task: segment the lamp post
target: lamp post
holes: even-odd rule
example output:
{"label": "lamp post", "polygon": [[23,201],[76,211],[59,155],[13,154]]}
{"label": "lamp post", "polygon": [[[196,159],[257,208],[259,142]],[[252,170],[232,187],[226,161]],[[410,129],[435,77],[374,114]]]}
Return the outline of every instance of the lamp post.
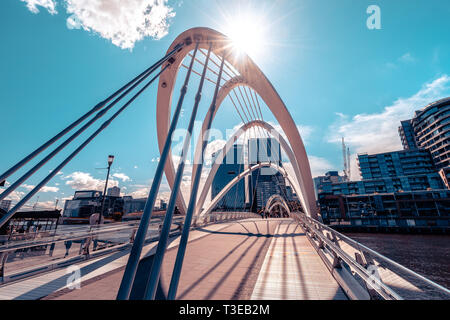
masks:
{"label": "lamp post", "polygon": [[103,215],[104,208],[106,197],[107,188],[111,166],[114,160],[114,156],[113,155],[109,155],[108,158],[108,168],[106,180],[104,189],[102,203],[101,210],[99,215],[98,224],[102,223],[101,222],[101,219]]}

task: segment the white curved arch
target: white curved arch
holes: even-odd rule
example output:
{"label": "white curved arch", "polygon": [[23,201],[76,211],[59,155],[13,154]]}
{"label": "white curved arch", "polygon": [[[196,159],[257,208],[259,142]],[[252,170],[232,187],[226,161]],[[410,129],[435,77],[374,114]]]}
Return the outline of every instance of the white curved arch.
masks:
{"label": "white curved arch", "polygon": [[249,168],[244,171],[237,176],[224,187],[219,193],[208,205],[199,215],[201,217],[207,214],[211,213],[211,212],[217,204],[227,193],[232,188],[239,182],[254,171],[258,169],[266,167],[270,167],[276,170],[282,174],[292,183],[287,173],[283,168],[276,165],[272,163],[260,163]]}
{"label": "white curved arch", "polygon": [[291,215],[291,211],[285,200],[282,196],[278,194],[275,194],[271,196],[266,203],[266,208],[268,207],[270,208],[266,209],[269,214],[277,204],[283,207],[287,211],[289,215]]}
{"label": "white curved arch", "polygon": [[[207,49],[212,43],[212,52],[219,56],[226,56],[229,63],[242,75],[240,80],[257,92],[274,115],[285,133],[292,148],[300,173],[299,185],[306,203],[305,211],[312,217],[317,218],[317,211],[310,167],[305,148],[295,123],[280,97],[270,82],[249,57],[245,55],[238,56],[233,54],[231,42],[228,38],[218,32],[208,28],[193,28],[180,34],[167,51],[172,51],[177,44],[185,42],[185,46],[178,52],[170,66],[160,77],[157,102],[157,122],[158,142],[161,153],[163,148],[169,127],[173,92],[177,75],[183,60],[194,48],[197,40],[200,48]],[[166,179],[172,189],[174,181],[175,171],[171,151],[165,167]],[[180,192],[176,202],[182,212],[185,212],[186,205]],[[224,86],[221,91],[223,91],[221,96],[226,97],[226,93],[228,86]],[[220,107],[218,102],[216,110]]]}
{"label": "white curved arch", "polygon": [[271,206],[273,201],[277,199],[279,201],[284,201],[284,199],[281,195],[277,194],[272,195],[267,201],[266,204],[266,208]]}
{"label": "white curved arch", "polygon": [[275,201],[270,208],[266,211],[269,213],[269,217],[274,207],[278,205],[284,208],[290,217],[291,213],[289,207],[284,203],[280,201]]}
{"label": "white curved arch", "polygon": [[[206,180],[197,202],[197,207],[195,211],[196,215],[200,213],[205,202],[210,188],[217,172],[225,157],[242,134],[254,127],[259,127],[271,133],[275,130],[270,124],[262,121],[253,121],[244,125],[231,137],[223,148],[218,154]],[[285,140],[282,135],[274,135],[274,138],[279,142],[281,147],[285,152],[293,167],[295,175],[297,180],[301,179],[301,175],[293,151]],[[307,208],[303,194],[298,192],[300,183],[293,186],[302,204],[303,208]]]}

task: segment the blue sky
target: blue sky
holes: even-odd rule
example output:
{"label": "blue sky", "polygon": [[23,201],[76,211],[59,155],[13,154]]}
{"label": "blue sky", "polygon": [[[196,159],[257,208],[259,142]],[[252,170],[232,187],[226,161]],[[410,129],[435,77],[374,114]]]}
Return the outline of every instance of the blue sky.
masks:
{"label": "blue sky", "polygon": [[[342,170],[340,138],[344,135],[354,155],[359,152],[382,152],[401,148],[397,128],[399,121],[411,117],[414,111],[437,99],[450,95],[450,1],[398,0],[394,1],[366,0],[232,1],[191,0],[187,1],[157,1],[150,0],[120,1],[121,6],[113,7],[118,0],[107,0],[109,6],[93,7],[92,2],[81,0],[6,0],[0,2],[0,12],[2,48],[0,52],[0,102],[2,130],[2,155],[0,159],[0,171],[4,171],[90,108],[161,57],[178,34],[191,27],[206,26],[227,33],[231,24],[238,24],[239,17],[249,15],[260,23],[265,46],[252,57],[278,91],[299,127],[305,141],[314,176],[330,169]],[[72,195],[76,188],[101,186],[106,171],[96,169],[104,167],[108,153],[115,155],[113,184],[119,184],[125,194],[145,195],[157,164],[155,111],[156,91],[154,87],[146,93],[58,175],[39,196],[39,202],[43,206]],[[381,30],[369,30],[366,25],[368,6],[374,4],[381,8]],[[241,120],[224,112],[221,119],[213,125],[220,130],[236,127]],[[150,19],[141,33],[131,32],[147,5],[153,5]],[[17,201],[27,190],[25,186],[11,197]],[[36,184],[42,175],[27,181],[28,188]],[[59,157],[46,166],[47,172],[58,163]],[[184,116],[180,125],[186,127],[188,118]],[[273,117],[265,110],[266,119],[273,121]],[[358,178],[353,160],[354,178]],[[167,185],[161,191],[168,192]]]}

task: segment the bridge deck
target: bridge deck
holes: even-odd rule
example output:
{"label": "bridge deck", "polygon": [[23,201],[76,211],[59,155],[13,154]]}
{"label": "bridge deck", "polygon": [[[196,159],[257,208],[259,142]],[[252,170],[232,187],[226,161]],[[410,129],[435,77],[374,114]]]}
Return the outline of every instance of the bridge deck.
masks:
{"label": "bridge deck", "polygon": [[313,248],[300,227],[291,221],[284,221],[279,226],[276,231],[265,259],[252,295],[252,300],[346,300],[347,298],[328,270],[319,256]]}
{"label": "bridge deck", "polygon": [[[237,223],[212,226],[202,230],[197,230],[193,233],[187,250],[179,287],[177,299],[211,300],[284,299],[345,299],[345,296],[333,278],[311,246],[300,228],[290,220],[261,220],[248,220]],[[56,293],[49,295],[40,290],[33,292],[49,299],[76,300],[115,299],[123,274],[125,257],[121,257],[122,267],[118,268],[117,260],[115,270],[96,278],[83,276],[84,281],[80,290],[60,290]],[[166,292],[169,282],[176,254],[176,240],[166,254],[161,277],[161,292]],[[138,272],[137,281],[132,296],[137,299],[141,296],[151,262],[149,257],[140,262],[142,270]],[[0,296],[6,292],[5,288],[0,288]],[[26,298],[33,298],[22,294],[15,297]],[[40,281],[38,277],[27,281]],[[46,286],[41,283],[40,289]]]}

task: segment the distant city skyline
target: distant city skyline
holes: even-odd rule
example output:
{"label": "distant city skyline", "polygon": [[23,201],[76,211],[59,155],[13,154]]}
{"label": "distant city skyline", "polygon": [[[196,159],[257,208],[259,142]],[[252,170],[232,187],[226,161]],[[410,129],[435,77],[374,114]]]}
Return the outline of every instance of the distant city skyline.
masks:
{"label": "distant city skyline", "polygon": [[[5,50],[0,53],[3,149],[0,161],[0,171],[4,171],[76,118],[159,58],[178,34],[191,27],[206,26],[233,36],[236,32],[252,25],[238,23],[249,17],[266,26],[257,33],[267,42],[266,47],[249,53],[280,94],[297,124],[307,149],[313,176],[321,175],[330,170],[343,170],[340,138],[344,137],[351,150],[352,179],[357,179],[356,153],[378,153],[399,150],[402,145],[397,130],[403,120],[411,119],[416,111],[437,100],[450,96],[450,44],[448,40],[450,5],[447,1],[375,1],[381,10],[382,29],[368,30],[366,9],[374,1],[343,1],[324,4],[316,1],[229,1],[146,1],[122,2],[120,13],[114,13],[113,7],[119,0],[110,0],[110,6],[98,6],[75,0],[11,0],[0,3],[1,34]],[[28,203],[53,208],[57,198],[59,207],[78,190],[103,190],[106,171],[98,169],[105,167],[108,153],[116,156],[108,187],[119,186],[123,195],[146,198],[160,153],[156,145],[156,92],[154,88],[141,98],[89,147],[60,173]],[[224,110],[222,121],[212,124],[220,132],[240,126],[241,120],[228,116]],[[16,202],[39,181],[33,177],[8,198]],[[208,151],[209,155],[223,146],[225,137],[212,143]],[[170,189],[164,180],[160,197],[167,200]],[[187,165],[184,192],[188,189],[192,167]],[[278,125],[273,116],[266,111],[264,118],[274,126]],[[179,127],[186,128],[188,119],[184,116]],[[141,23],[146,17],[150,22],[143,29]],[[146,4],[152,4],[149,10],[143,10]],[[50,162],[49,171],[58,162]],[[82,12],[89,12],[88,19]]]}

